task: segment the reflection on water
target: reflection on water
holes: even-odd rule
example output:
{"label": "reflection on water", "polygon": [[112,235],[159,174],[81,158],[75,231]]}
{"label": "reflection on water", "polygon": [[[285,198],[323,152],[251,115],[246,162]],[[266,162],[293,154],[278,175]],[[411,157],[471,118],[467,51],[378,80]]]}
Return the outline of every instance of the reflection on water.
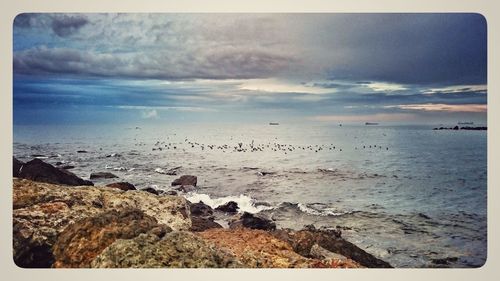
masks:
{"label": "reflection on water", "polygon": [[[282,227],[300,228],[304,225],[313,223],[317,226],[341,227],[344,237],[396,266],[416,267],[432,265],[431,259],[452,258],[451,266],[479,266],[486,260],[486,138],[486,131],[433,131],[431,126],[346,126],[238,125],[195,124],[179,126],[132,127],[120,126],[14,126],[14,155],[23,161],[30,160],[35,153],[47,157],[44,161],[54,164],[58,162],[76,166],[72,171],[81,177],[88,178],[91,172],[110,171],[139,188],[150,186],[167,190],[175,176],[165,172],[176,167],[177,174],[192,174],[198,176],[198,190],[189,198],[204,198],[213,202],[227,202],[230,198],[238,200],[249,210],[255,210],[271,217]],[[87,153],[76,153],[83,149]]]}

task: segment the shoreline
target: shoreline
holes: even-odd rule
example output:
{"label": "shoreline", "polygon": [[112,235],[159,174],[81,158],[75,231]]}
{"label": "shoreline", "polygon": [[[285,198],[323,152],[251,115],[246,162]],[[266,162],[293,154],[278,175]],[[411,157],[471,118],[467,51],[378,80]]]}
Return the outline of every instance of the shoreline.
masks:
{"label": "shoreline", "polygon": [[[25,267],[158,267],[161,263],[166,267],[268,267],[350,268],[371,267],[392,267],[387,263],[374,257],[341,237],[339,233],[308,227],[302,230],[276,229],[273,222],[248,213],[235,216],[229,228],[223,228],[211,219],[214,210],[202,203],[190,203],[179,195],[156,195],[145,191],[131,190],[125,191],[115,187],[95,186],[69,186],[38,182],[25,179],[13,178],[14,196],[13,200],[14,258],[17,265]],[[148,251],[130,251],[139,245],[151,248],[152,253],[164,253],[152,257]],[[189,258],[182,255],[194,244],[198,245]],[[179,254],[171,255],[171,248],[182,249]],[[127,253],[126,262],[121,258],[118,262],[119,253]]]}

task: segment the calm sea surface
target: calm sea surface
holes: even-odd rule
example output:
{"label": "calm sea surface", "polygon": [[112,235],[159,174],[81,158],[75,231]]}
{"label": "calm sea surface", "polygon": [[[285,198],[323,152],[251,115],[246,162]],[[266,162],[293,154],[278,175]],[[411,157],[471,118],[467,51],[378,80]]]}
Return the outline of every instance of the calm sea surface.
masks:
{"label": "calm sea surface", "polygon": [[[170,183],[179,176],[163,174],[167,170],[178,167],[178,175],[189,174],[198,176],[198,190],[183,195],[191,201],[202,201],[214,207],[231,200],[238,202],[242,210],[261,214],[275,220],[278,226],[299,229],[308,224],[313,224],[317,227],[341,227],[343,237],[397,267],[423,267],[434,266],[433,259],[449,258],[449,265],[453,267],[474,267],[482,265],[486,261],[487,139],[487,131],[433,131],[431,126],[341,126],[283,124],[272,126],[265,124],[251,125],[194,124],[135,127],[119,125],[111,126],[14,126],[14,156],[23,161],[30,161],[36,153],[53,165],[59,162],[76,167],[70,171],[87,180],[91,172],[109,171],[139,188],[152,187],[164,190],[171,190]],[[101,180],[93,183],[105,184],[114,180]],[[76,153],[83,149],[88,153]]]}

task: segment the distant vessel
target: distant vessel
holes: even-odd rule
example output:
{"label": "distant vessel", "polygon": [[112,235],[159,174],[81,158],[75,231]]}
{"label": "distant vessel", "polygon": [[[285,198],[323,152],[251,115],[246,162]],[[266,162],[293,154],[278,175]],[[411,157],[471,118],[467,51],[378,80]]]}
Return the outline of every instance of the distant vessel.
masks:
{"label": "distant vessel", "polygon": [[270,122],[269,125],[279,125],[279,123],[274,122]]}
{"label": "distant vessel", "polygon": [[377,125],[380,123],[370,122],[365,122],[365,125]]}
{"label": "distant vessel", "polygon": [[458,122],[458,125],[472,125],[475,123],[473,122]]}

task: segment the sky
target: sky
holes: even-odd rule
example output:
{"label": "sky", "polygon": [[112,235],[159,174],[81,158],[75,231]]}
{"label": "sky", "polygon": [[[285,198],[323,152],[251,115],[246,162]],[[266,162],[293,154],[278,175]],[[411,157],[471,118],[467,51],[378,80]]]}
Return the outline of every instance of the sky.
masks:
{"label": "sky", "polygon": [[463,121],[486,122],[487,108],[487,28],[485,19],[478,14],[171,14],[51,14],[18,14],[13,23],[13,90],[14,124],[72,124],[198,122],[362,123],[367,122],[414,124],[437,124]]}

